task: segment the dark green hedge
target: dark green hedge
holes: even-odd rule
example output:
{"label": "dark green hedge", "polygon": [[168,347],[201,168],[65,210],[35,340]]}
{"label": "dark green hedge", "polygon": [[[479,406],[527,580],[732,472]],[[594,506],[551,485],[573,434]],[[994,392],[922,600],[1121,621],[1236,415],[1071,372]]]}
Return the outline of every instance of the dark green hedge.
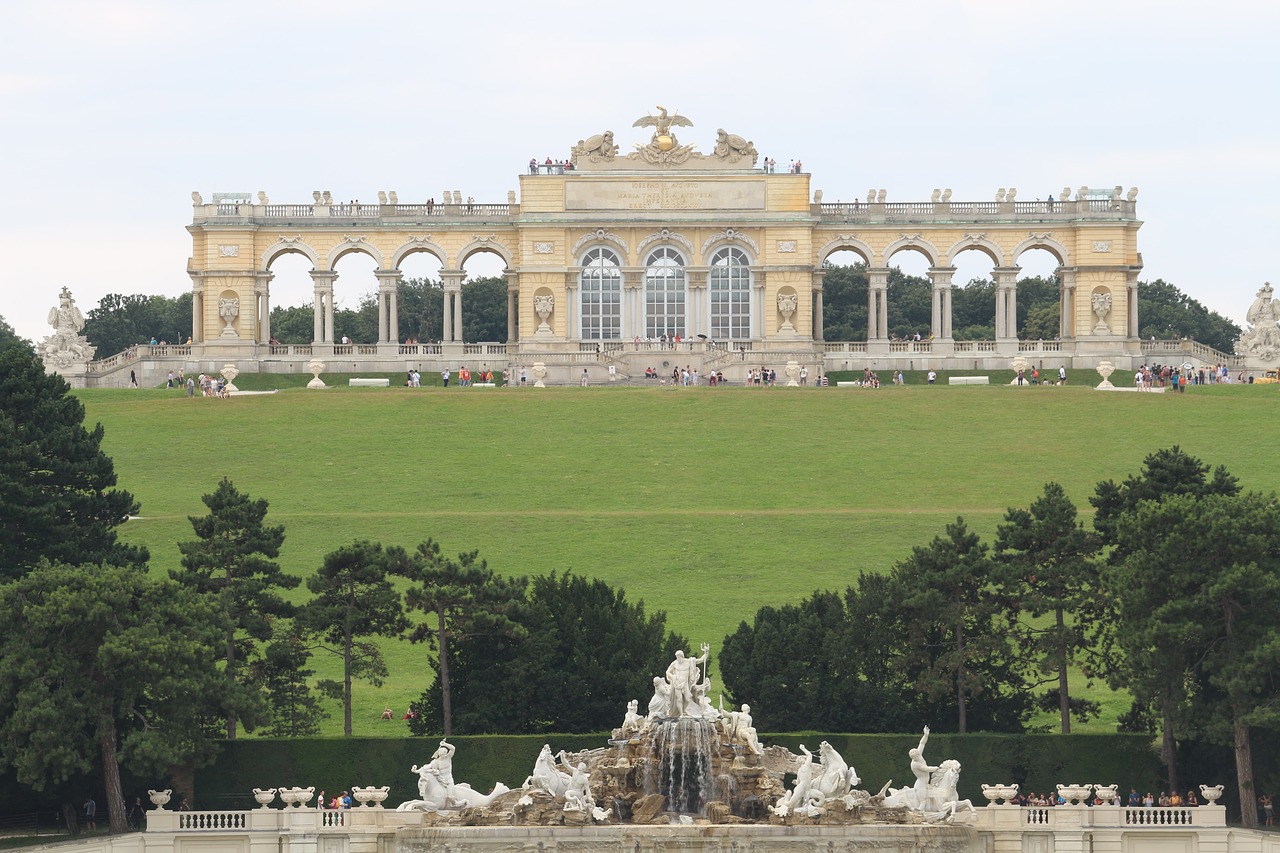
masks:
{"label": "dark green hedge", "polygon": [[[391,785],[390,802],[416,798],[416,778],[409,767],[428,761],[438,741],[434,738],[376,739],[243,739],[227,743],[214,765],[196,771],[196,808],[248,808],[255,805],[250,792],[254,787],[313,786],[332,794],[355,785]],[[1151,738],[1144,735],[961,735],[934,734],[924,753],[932,764],[951,757],[962,763],[960,793],[982,805],[981,784],[1018,782],[1023,791],[1052,789],[1055,784],[1119,784],[1123,789],[1160,790],[1161,767]],[[487,792],[497,780],[517,787],[528,775],[543,743],[571,751],[607,745],[607,735],[557,735],[549,736],[482,736],[450,738],[457,748],[454,764],[455,779]],[[816,753],[820,742],[827,739],[860,774],[863,788],[874,792],[890,778],[898,786],[911,781],[907,751],[918,743],[917,736],[800,734],[762,735],[762,743],[783,745],[797,752],[801,742]],[[1187,778],[1187,784],[1229,780]]]}

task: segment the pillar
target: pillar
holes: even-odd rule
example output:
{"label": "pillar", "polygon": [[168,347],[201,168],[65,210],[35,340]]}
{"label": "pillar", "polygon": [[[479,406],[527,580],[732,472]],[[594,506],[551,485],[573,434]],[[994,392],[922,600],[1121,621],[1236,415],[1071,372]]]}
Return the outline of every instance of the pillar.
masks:
{"label": "pillar", "polygon": [[623,295],[624,339],[632,340],[636,337],[646,337],[642,293],[644,273],[644,267],[625,267],[621,269],[622,279]]}
{"label": "pillar", "polygon": [[517,324],[518,312],[519,274],[509,269],[505,269],[504,274],[507,281],[507,343],[515,343],[518,339],[518,328]]}
{"label": "pillar", "polygon": [[461,288],[465,273],[460,270],[441,270],[441,277],[444,294],[442,342],[448,343],[462,340],[462,311]]}
{"label": "pillar", "polygon": [[1135,340],[1139,338],[1138,297],[1138,286],[1137,277],[1140,271],[1140,267],[1130,267],[1126,272],[1127,295],[1127,337]]}
{"label": "pillar", "polygon": [[255,273],[255,290],[258,327],[257,342],[261,344],[269,344],[271,339],[270,312],[269,284],[275,277],[269,270]]}
{"label": "pillar", "polygon": [[398,319],[396,315],[397,293],[400,276],[399,270],[378,270],[375,274],[379,282],[378,297],[379,343],[398,343]]}
{"label": "pillar", "polygon": [[581,341],[581,330],[579,317],[580,305],[578,298],[578,279],[576,275],[567,277],[564,302],[565,340],[570,341]]}
{"label": "pillar", "polygon": [[823,287],[825,275],[825,269],[819,268],[814,270],[812,274],[813,282],[812,289],[813,309],[812,336],[815,341],[822,341],[824,337],[823,302]]}
{"label": "pillar", "polygon": [[1074,268],[1059,267],[1055,272],[1060,283],[1060,297],[1061,301],[1060,316],[1060,338],[1064,340],[1075,338],[1075,272]]}
{"label": "pillar", "polygon": [[890,270],[886,268],[868,268],[868,341],[887,341],[888,337],[887,326],[887,289]]}
{"label": "pillar", "polygon": [[686,304],[686,317],[685,321],[686,337],[693,338],[698,334],[709,334],[710,325],[708,280],[709,268],[703,267],[686,267],[686,284],[689,300]]}
{"label": "pillar", "polygon": [[310,274],[314,285],[314,303],[313,344],[333,343],[333,299],[334,283],[338,276],[336,272],[312,270]]}
{"label": "pillar", "polygon": [[955,271],[955,267],[934,267],[929,269],[928,274],[932,284],[932,313],[931,330],[935,339],[948,340],[952,339],[952,282]]}
{"label": "pillar", "polygon": [[754,287],[752,313],[752,339],[762,341],[765,336],[765,295],[767,280],[767,273],[762,270],[752,270],[752,278]]}
{"label": "pillar", "polygon": [[192,299],[192,344],[199,344],[204,342],[204,294],[201,274],[194,272],[191,276],[193,284]]}
{"label": "pillar", "polygon": [[993,272],[996,284],[996,341],[1002,340],[1017,339],[1016,328],[1016,282],[1020,267],[995,268]]}

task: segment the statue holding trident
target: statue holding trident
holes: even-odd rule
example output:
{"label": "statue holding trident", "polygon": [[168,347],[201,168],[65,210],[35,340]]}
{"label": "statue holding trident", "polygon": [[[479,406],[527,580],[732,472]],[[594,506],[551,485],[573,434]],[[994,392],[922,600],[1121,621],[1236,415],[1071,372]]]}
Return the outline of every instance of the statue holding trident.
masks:
{"label": "statue holding trident", "polygon": [[[682,650],[677,650],[675,659],[669,666],[666,672],[666,681],[669,686],[669,699],[667,716],[675,718],[701,716],[699,705],[694,699],[694,686],[705,679],[705,668],[710,648],[709,644],[704,643],[701,647],[702,655],[695,658],[687,658]],[[703,665],[703,671],[699,672],[699,664]]]}

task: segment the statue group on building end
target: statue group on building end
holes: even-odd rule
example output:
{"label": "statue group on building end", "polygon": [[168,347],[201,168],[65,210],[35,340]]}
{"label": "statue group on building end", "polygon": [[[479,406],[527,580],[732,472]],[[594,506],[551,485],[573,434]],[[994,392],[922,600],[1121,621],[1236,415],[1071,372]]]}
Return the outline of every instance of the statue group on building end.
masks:
{"label": "statue group on building end", "polygon": [[65,370],[76,365],[86,365],[93,357],[95,349],[81,333],[85,324],[84,316],[77,306],[68,288],[64,286],[61,291],[58,305],[50,310],[47,321],[55,330],[39,344],[39,350],[47,367]]}
{"label": "statue group on building end", "polygon": [[702,168],[753,168],[759,155],[752,142],[739,135],[729,133],[722,128],[717,130],[717,138],[710,154],[698,153],[696,144],[681,144],[672,128],[679,127],[693,127],[693,122],[679,113],[672,113],[662,106],[657,106],[658,113],[645,115],[634,122],[632,127],[651,127],[655,130],[647,143],[634,145],[634,151],[618,159],[619,146],[614,142],[614,133],[610,130],[584,138],[572,147],[570,159],[576,169],[583,170],[618,168],[641,169],[678,167],[693,163]]}
{"label": "statue group on building end", "polygon": [[1268,281],[1259,290],[1254,301],[1247,312],[1246,319],[1250,326],[1236,341],[1236,352],[1240,355],[1253,355],[1268,363],[1280,359],[1280,307],[1273,298],[1273,289]]}

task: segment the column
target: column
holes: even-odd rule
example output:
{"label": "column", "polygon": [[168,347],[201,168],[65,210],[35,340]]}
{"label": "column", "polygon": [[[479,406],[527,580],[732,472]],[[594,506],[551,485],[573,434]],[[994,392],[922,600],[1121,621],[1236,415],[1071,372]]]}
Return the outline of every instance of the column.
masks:
{"label": "column", "polygon": [[465,273],[460,270],[441,270],[440,274],[444,292],[443,321],[444,328],[441,342],[448,343],[462,340],[462,318],[461,287]]}
{"label": "column", "polygon": [[508,315],[507,328],[507,343],[516,343],[518,339],[517,323],[518,313],[519,274],[507,268],[504,272],[507,282],[507,311]]}
{"label": "column", "polygon": [[752,338],[759,341],[763,341],[765,334],[765,295],[767,280],[767,273],[762,270],[752,270],[752,275],[754,290],[753,296],[754,300],[752,315]]}
{"label": "column", "polygon": [[928,274],[932,284],[932,301],[933,309],[931,329],[935,339],[948,340],[952,339],[952,281],[955,271],[955,267],[934,267],[929,269]]}
{"label": "column", "polygon": [[566,341],[581,341],[580,321],[577,316],[579,310],[577,275],[567,277],[564,303],[565,337]]}
{"label": "column", "polygon": [[191,275],[193,284],[192,299],[192,344],[199,344],[204,342],[203,310],[204,298],[201,275],[197,273]]}
{"label": "column", "polygon": [[1139,338],[1138,297],[1138,284],[1137,279],[1140,269],[1131,267],[1126,273],[1127,293],[1127,316],[1128,320],[1127,327],[1127,337],[1135,340]]}
{"label": "column", "polygon": [[271,339],[269,285],[275,276],[268,271],[255,272],[255,286],[256,306],[258,321],[258,329],[257,342],[261,344],[269,344]]}
{"label": "column", "polygon": [[869,293],[868,314],[868,341],[884,341],[888,339],[887,324],[887,289],[890,270],[886,268],[868,268]]}
{"label": "column", "polygon": [[400,278],[400,270],[379,270],[375,273],[379,283],[379,343],[398,343],[398,325],[395,308],[397,291]]}
{"label": "column", "polygon": [[995,268],[993,272],[996,284],[996,340],[1017,339],[1016,327],[1017,320],[1016,305],[1016,282],[1020,267]]}
{"label": "column", "polygon": [[624,337],[629,340],[633,340],[637,336],[646,338],[645,329],[642,293],[644,268],[638,267],[625,267],[621,269],[624,300],[623,304],[624,324]]}
{"label": "column", "polygon": [[1055,270],[1055,274],[1060,284],[1060,327],[1059,336],[1063,341],[1074,337],[1074,308],[1075,286],[1075,271],[1064,267],[1060,267]]}
{"label": "column", "polygon": [[310,274],[314,284],[314,299],[313,344],[333,343],[333,287],[337,277],[337,272],[312,270]]}
{"label": "column", "polygon": [[686,336],[692,338],[699,334],[710,334],[708,287],[708,279],[709,269],[705,267],[687,267],[686,272],[687,290],[690,302],[686,305]]}
{"label": "column", "polygon": [[815,341],[822,341],[824,337],[823,312],[823,286],[825,275],[825,269],[819,268],[814,270],[812,274],[813,280],[812,292],[813,308],[812,336]]}

